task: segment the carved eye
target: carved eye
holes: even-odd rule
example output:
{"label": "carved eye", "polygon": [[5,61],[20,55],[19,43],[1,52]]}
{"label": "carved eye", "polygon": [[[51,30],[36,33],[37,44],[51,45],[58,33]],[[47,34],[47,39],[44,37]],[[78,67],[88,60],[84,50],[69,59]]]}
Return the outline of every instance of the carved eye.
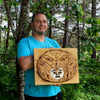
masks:
{"label": "carved eye", "polygon": [[62,74],[62,70],[63,71],[60,67],[58,74]]}
{"label": "carved eye", "polygon": [[48,61],[53,61],[53,59],[51,57],[47,56],[45,56],[44,59]]}
{"label": "carved eye", "polygon": [[54,74],[57,74],[56,70],[54,69],[53,68],[51,72]]}
{"label": "carved eye", "polygon": [[63,56],[63,58],[62,56],[60,60],[62,61],[67,60],[68,60],[69,57],[67,56]]}
{"label": "carved eye", "polygon": [[49,61],[50,59],[51,58],[47,58],[45,59]]}
{"label": "carved eye", "polygon": [[58,73],[54,71],[53,74],[57,74]]}
{"label": "carved eye", "polygon": [[62,74],[61,70],[59,73],[58,71],[58,74]]}
{"label": "carved eye", "polygon": [[43,61],[39,62],[39,65],[44,66],[45,64],[45,62],[41,62]]}

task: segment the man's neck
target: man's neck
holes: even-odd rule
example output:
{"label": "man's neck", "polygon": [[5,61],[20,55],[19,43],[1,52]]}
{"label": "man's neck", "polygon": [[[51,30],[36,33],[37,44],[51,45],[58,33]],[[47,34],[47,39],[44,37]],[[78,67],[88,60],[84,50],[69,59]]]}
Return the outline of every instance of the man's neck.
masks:
{"label": "man's neck", "polygon": [[42,42],[45,41],[45,36],[43,35],[39,35],[35,33],[34,32],[32,36],[37,40]]}

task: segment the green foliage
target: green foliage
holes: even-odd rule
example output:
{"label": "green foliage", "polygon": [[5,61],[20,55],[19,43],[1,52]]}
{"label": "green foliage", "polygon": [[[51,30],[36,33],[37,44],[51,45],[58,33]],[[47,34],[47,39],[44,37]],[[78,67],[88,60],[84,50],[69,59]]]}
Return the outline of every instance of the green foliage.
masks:
{"label": "green foliage", "polygon": [[100,37],[97,37],[97,40],[100,44]]}
{"label": "green foliage", "polygon": [[3,1],[4,0],[0,0],[0,7],[2,5]]}
{"label": "green foliage", "polygon": [[82,9],[81,5],[75,3],[75,4],[72,5],[72,13],[74,16],[78,16],[75,18],[79,17],[77,18],[81,18],[82,17],[84,13]]}
{"label": "green foliage", "polygon": [[16,87],[17,85],[16,81],[17,82],[16,78],[17,80],[16,73],[16,68],[15,67],[7,66],[0,65],[0,89],[2,89],[2,91],[8,92],[12,91],[16,91],[17,89]]}
{"label": "green foliage", "polygon": [[87,53],[91,55],[93,51],[93,48],[97,49],[95,50],[100,50],[100,45],[99,47],[100,42],[100,38],[99,34],[100,30],[100,26],[98,22],[98,19],[94,18],[90,18],[85,20],[87,24],[86,34],[85,32],[84,36],[89,38],[85,39],[86,38],[81,38],[81,40],[84,46],[82,49],[81,47],[82,51],[85,51],[83,52],[81,52],[80,54],[81,58],[83,56],[86,57],[82,54],[86,54],[84,52],[89,52]]}
{"label": "green foliage", "polygon": [[90,18],[86,20],[86,23],[91,25],[87,28],[87,34],[88,36],[94,38],[92,37],[97,37],[98,36],[98,32],[100,32],[100,24],[99,26],[96,18]]}
{"label": "green foliage", "polygon": [[59,4],[63,4],[64,2],[64,0],[57,0]]}
{"label": "green foliage", "polygon": [[4,46],[2,45],[4,44],[0,44],[0,48],[1,46],[0,51],[0,100],[11,100],[11,99],[13,100],[17,100],[17,81],[16,70],[15,63],[16,53],[16,49],[14,47],[14,42],[12,41],[10,41],[10,44],[8,49]]}
{"label": "green foliage", "polygon": [[19,2],[17,1],[11,0],[7,0],[9,1],[9,5],[12,6],[16,6],[16,8],[19,4]]}
{"label": "green foliage", "polygon": [[12,100],[10,99],[14,100],[18,100],[16,99],[17,97],[16,98],[17,95],[17,81],[16,72],[16,68],[14,67],[9,66],[5,66],[0,64],[0,100]]}
{"label": "green foliage", "polygon": [[64,4],[68,3],[69,4],[70,4],[70,0],[64,0]]}
{"label": "green foliage", "polygon": [[8,93],[10,92],[5,93],[1,91],[0,92],[0,100],[18,100],[17,97],[14,96],[13,93]]}
{"label": "green foliage", "polygon": [[[17,49],[14,44],[14,40],[10,41],[9,42],[9,46],[11,46],[7,49],[5,46],[1,45],[0,51],[0,55],[1,57],[0,56],[1,60],[1,65],[3,63],[5,65],[10,65],[15,66],[16,53],[16,49]],[[6,61],[6,62],[5,63],[5,61]]]}
{"label": "green foliage", "polygon": [[62,85],[61,88],[63,92],[63,100],[99,100],[100,98],[100,63],[99,63],[93,59],[86,58],[88,59],[84,60],[80,60],[79,63],[79,75],[80,83],[78,84]]}

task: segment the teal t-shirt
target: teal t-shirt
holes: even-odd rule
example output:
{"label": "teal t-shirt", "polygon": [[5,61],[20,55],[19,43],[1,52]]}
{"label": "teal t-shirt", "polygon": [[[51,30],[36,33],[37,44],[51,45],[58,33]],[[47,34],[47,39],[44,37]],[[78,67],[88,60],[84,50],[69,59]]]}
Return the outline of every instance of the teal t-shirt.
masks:
{"label": "teal t-shirt", "polygon": [[[25,81],[24,94],[31,96],[38,97],[48,97],[52,96],[57,95],[57,93],[61,92],[60,86],[46,85],[35,86],[34,70],[34,68],[30,69],[26,71],[25,72]],[[41,42],[37,40],[32,36],[28,37],[21,39],[19,43],[18,42],[17,53],[17,59],[23,56],[27,57],[26,56],[34,55],[33,49],[36,48],[52,48],[50,47],[56,48],[60,48],[59,44],[54,40],[49,38],[45,37],[45,41],[43,42]]]}

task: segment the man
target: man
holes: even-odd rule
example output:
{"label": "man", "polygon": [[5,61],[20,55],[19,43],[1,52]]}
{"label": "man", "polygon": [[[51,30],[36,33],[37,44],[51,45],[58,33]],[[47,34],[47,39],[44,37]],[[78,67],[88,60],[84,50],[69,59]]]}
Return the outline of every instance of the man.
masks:
{"label": "man", "polygon": [[33,49],[36,48],[60,48],[60,47],[56,41],[49,38],[45,37],[45,32],[46,34],[48,26],[47,23],[47,18],[44,14],[40,13],[38,13],[34,15],[33,14],[31,26],[32,28],[32,36],[21,39],[21,41],[19,42],[17,50],[17,54],[18,62],[20,66],[25,72],[25,86],[24,88],[25,100],[62,100],[62,96],[60,86],[59,87],[56,83],[56,85],[47,85],[39,86],[35,86],[34,73],[33,56],[34,56]]}

